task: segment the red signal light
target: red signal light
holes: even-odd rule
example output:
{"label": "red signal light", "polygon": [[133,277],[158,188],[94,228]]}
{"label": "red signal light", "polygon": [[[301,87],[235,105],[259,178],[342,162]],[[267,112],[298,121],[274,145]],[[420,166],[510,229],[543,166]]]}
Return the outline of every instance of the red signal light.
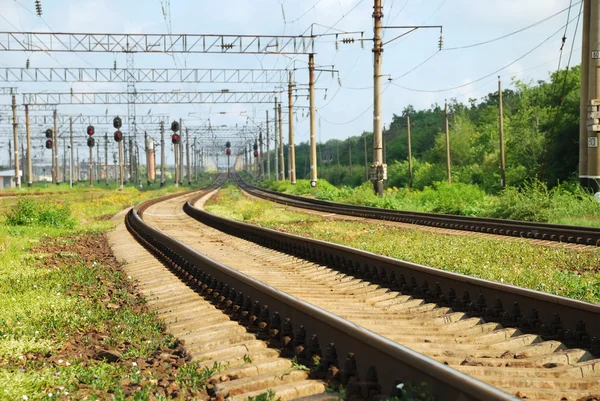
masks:
{"label": "red signal light", "polygon": [[254,151],[254,157],[258,157],[258,152],[256,151]]}
{"label": "red signal light", "polygon": [[87,127],[87,134],[90,136],[94,135],[95,130],[93,126],[92,127],[91,125]]}
{"label": "red signal light", "polygon": [[121,131],[117,130],[114,134],[114,138],[115,142],[120,142],[122,139],[122,135]]}
{"label": "red signal light", "polygon": [[172,143],[175,144],[179,144],[180,142],[180,135],[176,134],[173,134],[172,137]]}
{"label": "red signal light", "polygon": [[46,140],[45,145],[46,149],[52,149],[53,145],[53,141],[51,139],[47,139],[49,140]]}
{"label": "red signal light", "polygon": [[231,151],[228,147],[226,150],[226,154],[229,155],[231,154]]}

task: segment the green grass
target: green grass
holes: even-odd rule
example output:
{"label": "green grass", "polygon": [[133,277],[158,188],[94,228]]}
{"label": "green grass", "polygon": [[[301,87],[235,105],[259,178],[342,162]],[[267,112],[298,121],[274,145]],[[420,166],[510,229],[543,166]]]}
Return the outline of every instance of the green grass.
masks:
{"label": "green grass", "polygon": [[[366,183],[358,187],[336,187],[323,180],[319,180],[317,188],[311,188],[309,180],[298,180],[296,186],[284,181],[265,180],[257,185],[276,191],[343,203],[399,210],[448,214],[541,222],[559,224],[600,227],[600,204],[595,201],[591,193],[577,185],[571,184],[562,184],[550,190],[543,184],[535,181],[525,185],[521,188],[509,187],[497,195],[486,194],[478,185],[459,183],[450,185],[445,182],[436,182],[430,187],[426,187],[422,190],[413,190],[406,188],[387,187],[382,197],[374,195],[372,184]],[[245,178],[251,180],[246,173]]]}
{"label": "green grass", "polygon": [[[164,327],[157,321],[155,313],[143,312],[143,300],[131,296],[127,290],[130,279],[121,271],[114,271],[99,263],[88,263],[78,255],[68,251],[70,243],[74,246],[83,234],[98,236],[115,226],[106,217],[149,198],[187,189],[167,186],[161,189],[141,191],[127,186],[124,190],[96,188],[76,188],[63,195],[49,194],[32,197],[0,198],[0,292],[2,299],[0,306],[0,400],[45,400],[54,399],[78,391],[78,383],[87,384],[91,399],[105,399],[107,392],[113,393],[116,400],[123,399],[121,380],[127,378],[139,381],[142,388],[139,400],[145,399],[156,387],[149,377],[139,377],[139,369],[130,363],[113,364],[99,361],[85,364],[75,358],[59,366],[35,356],[39,354],[58,354],[65,343],[93,330],[110,333],[103,343],[108,345],[129,344],[121,353],[125,360],[148,356],[161,347],[172,347],[175,339],[163,333]],[[67,250],[56,255],[44,255],[31,250],[46,241],[65,246]],[[107,303],[122,304],[120,309],[106,308]],[[107,292],[106,283],[111,283],[112,293]]]}
{"label": "green grass", "polygon": [[480,278],[506,283],[591,302],[600,303],[600,260],[598,251],[576,252],[558,247],[534,246],[527,240],[508,241],[474,237],[467,235],[445,235],[414,229],[396,228],[383,224],[348,221],[328,221],[318,216],[301,213],[267,201],[253,201],[243,197],[236,188],[228,187],[219,191],[219,196],[208,202],[206,206],[207,210],[218,215],[308,237],[342,244],[395,258]]}

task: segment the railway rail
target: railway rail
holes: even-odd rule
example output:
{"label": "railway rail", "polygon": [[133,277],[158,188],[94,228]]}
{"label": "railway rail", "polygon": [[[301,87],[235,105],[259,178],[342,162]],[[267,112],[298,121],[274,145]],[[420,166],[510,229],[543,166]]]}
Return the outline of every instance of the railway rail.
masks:
{"label": "railway rail", "polygon": [[[337,313],[376,332],[513,394],[528,399],[571,400],[587,400],[587,396],[600,393],[600,353],[599,328],[600,306],[516,287],[460,275],[379,256],[342,246],[296,236],[218,217],[193,206],[194,199],[184,205],[185,212],[202,223],[254,244],[256,248],[242,247],[243,253],[262,261],[272,258],[277,264],[260,262],[253,268],[245,261],[239,269],[270,284],[331,310],[340,304],[344,305]],[[343,280],[353,276],[361,283],[372,283],[368,292],[383,288],[383,293],[372,293],[362,305],[350,305],[362,292],[338,293],[339,299],[308,295],[312,289],[304,289],[306,277],[294,277],[293,285],[277,282],[277,277],[287,274],[285,270],[275,274],[274,282],[265,271],[294,263],[302,259],[308,269],[316,267],[328,270],[318,273],[329,280]],[[333,289],[325,288],[321,293],[330,294]],[[234,260],[245,256],[233,255],[228,260]],[[277,253],[269,255],[264,253],[269,249]],[[222,249],[229,253],[234,252],[228,247]]]}
{"label": "railway rail", "polygon": [[[311,377],[342,383],[352,395],[367,399],[397,395],[399,383],[427,381],[438,400],[511,400],[511,396],[491,386],[431,359],[371,331],[232,268],[220,263],[145,221],[145,215],[152,216],[156,219],[169,213],[155,213],[157,207],[165,206],[167,211],[176,212],[173,216],[185,218],[197,225],[194,220],[168,207],[176,204],[179,211],[187,196],[175,195],[142,203],[127,214],[126,225],[140,243],[155,255],[166,262],[192,285],[202,295],[234,320],[247,327],[248,331],[280,350],[282,355],[294,358],[312,368]],[[308,399],[331,399],[331,394],[312,395]],[[199,195],[204,195],[211,190],[203,190]]]}
{"label": "railway rail", "polygon": [[600,229],[591,227],[574,226],[485,218],[429,213],[403,211],[345,204],[277,192],[249,185],[237,173],[236,180],[238,185],[247,192],[257,197],[286,205],[325,212],[381,220],[385,220],[418,225],[517,237],[594,246],[600,246]]}

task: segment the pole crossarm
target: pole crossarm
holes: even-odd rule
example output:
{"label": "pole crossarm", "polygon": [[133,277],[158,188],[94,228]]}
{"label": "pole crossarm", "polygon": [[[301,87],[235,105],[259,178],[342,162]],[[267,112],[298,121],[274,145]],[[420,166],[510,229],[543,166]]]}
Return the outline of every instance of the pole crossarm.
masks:
{"label": "pole crossarm", "polygon": [[[73,124],[112,125],[113,123],[114,115],[77,115],[71,116],[62,114],[57,116],[57,123],[61,126],[69,123],[69,119],[72,118]],[[156,115],[146,115],[142,116],[137,116],[135,121],[139,124],[148,124],[146,125],[158,124],[162,121],[168,121],[170,120],[168,116]],[[53,116],[49,115],[34,115],[30,117],[30,124],[37,125],[51,124],[53,121]],[[0,115],[0,124],[12,123],[12,117],[7,117]],[[25,124],[26,118],[23,116],[17,116],[18,124]],[[120,116],[121,119],[124,124],[127,124],[127,116]]]}
{"label": "pole crossarm", "polygon": [[0,51],[55,52],[99,52],[122,53],[202,53],[263,54],[305,54],[314,53],[315,36],[292,36],[246,35],[194,34],[124,34],[102,33],[63,33],[41,32],[0,32]]}
{"label": "pole crossarm", "polygon": [[278,83],[287,82],[288,71],[284,69],[205,69],[147,68],[125,69],[97,68],[36,68],[0,67],[0,82],[85,82],[108,83],[113,82],[126,83],[130,77],[137,83],[260,83]]}
{"label": "pole crossarm", "polygon": [[34,105],[57,104],[127,104],[131,102],[131,98],[134,98],[136,104],[202,104],[207,103],[214,104],[237,103],[271,103],[274,96],[280,92],[268,91],[255,91],[241,92],[219,91],[217,92],[138,92],[133,94],[125,92],[105,92],[27,93],[23,94],[23,104]]}

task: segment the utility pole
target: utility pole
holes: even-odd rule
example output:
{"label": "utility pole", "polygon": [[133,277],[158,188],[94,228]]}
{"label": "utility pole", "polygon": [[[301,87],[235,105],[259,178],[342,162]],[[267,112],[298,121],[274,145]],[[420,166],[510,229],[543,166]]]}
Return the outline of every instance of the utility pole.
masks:
{"label": "utility pole", "polygon": [[179,174],[178,155],[178,150],[179,146],[178,144],[174,144],[173,146],[174,154],[174,158],[175,178],[175,187],[178,188],[179,182]]}
{"label": "utility pole", "polygon": [[310,175],[311,187],[317,187],[317,159],[316,136],[315,104],[314,93],[315,78],[314,75],[314,53],[309,53],[309,62],[308,66],[309,72],[309,96],[310,118]]}
{"label": "utility pole", "polygon": [[96,153],[96,165],[95,163],[96,169],[96,180],[99,185],[100,181],[101,164],[100,151],[100,144],[99,141],[96,147],[97,152]]}
{"label": "utility pole", "polygon": [[366,134],[363,135],[364,143],[364,149],[365,167],[365,181],[368,181],[369,179],[369,170],[368,166],[367,149],[367,141]]}
{"label": "utility pole", "polygon": [[165,142],[164,133],[165,135],[164,128],[164,122],[161,121],[160,125],[161,143],[161,178],[160,187],[163,187],[165,184]]}
{"label": "utility pole", "polygon": [[588,99],[590,71],[590,29],[591,23],[590,19],[591,11],[591,4],[592,0],[584,0],[583,7],[582,49],[580,77],[580,115],[579,138],[579,176],[580,184],[584,187],[588,187],[588,146],[587,148],[588,135],[587,124],[583,124],[588,118]]}
{"label": "utility pole", "polygon": [[588,104],[587,110],[589,110],[587,127],[588,167],[588,184],[595,192],[598,191],[600,184],[600,149],[599,145],[600,121],[600,20],[600,0],[591,0],[590,13],[590,25],[589,48],[587,56],[589,63],[588,96],[587,94]]}
{"label": "utility pole", "polygon": [[279,150],[278,143],[278,124],[280,123],[277,118],[277,97],[275,97],[274,106],[274,158],[275,180],[279,180],[279,167],[278,154]]}
{"label": "utility pole", "polygon": [[351,178],[352,176],[352,146],[351,141],[349,136],[348,141],[349,159],[349,174]]}
{"label": "utility pole", "polygon": [[194,150],[193,155],[195,156],[193,157],[194,163],[194,180],[197,184],[198,182],[199,167],[198,158],[199,154],[197,146],[197,138],[194,138],[193,148]]}
{"label": "utility pole", "polygon": [[19,162],[18,139],[18,124],[16,106],[16,95],[13,94],[12,97],[13,124],[14,147],[15,173],[15,183],[17,188],[21,189],[21,183],[19,169]]}
{"label": "utility pole", "polygon": [[[259,168],[258,173],[259,175],[259,179],[262,180],[264,179],[264,175],[263,150],[263,139],[262,130],[263,129],[259,130]],[[267,112],[267,131],[268,129],[268,110]]]}
{"label": "utility pole", "polygon": [[294,135],[293,105],[292,96],[293,87],[294,87],[292,71],[289,71],[288,98],[288,106],[289,124],[288,128],[289,132],[288,155],[288,172],[291,184],[296,184],[296,167],[295,158]]}
{"label": "utility pole", "polygon": [[413,182],[413,175],[412,154],[411,133],[411,128],[410,115],[407,114],[406,119],[407,117],[407,128],[408,150],[408,156],[409,178],[409,188],[412,188]]}
{"label": "utility pole", "polygon": [[77,162],[76,166],[77,174],[77,181],[79,181],[81,177],[80,174],[80,166],[79,151],[78,153],[79,148],[77,148]]}
{"label": "utility pole", "polygon": [[125,140],[122,140],[118,142],[119,165],[119,190],[121,191],[123,190],[124,178],[123,154],[124,141]]}
{"label": "utility pole", "polygon": [[186,154],[187,168],[187,172],[188,186],[192,185],[191,184],[192,177],[191,173],[190,154],[189,132],[189,128],[186,127]]}
{"label": "utility pole", "polygon": [[448,108],[447,103],[446,101],[444,110],[445,118],[445,128],[446,150],[446,159],[447,179],[449,184],[453,183],[452,182],[451,177],[451,168],[450,145],[449,131],[448,112]]}
{"label": "utility pole", "polygon": [[179,165],[179,185],[183,185],[184,168],[184,159],[183,138],[183,134],[182,129],[183,131],[182,119],[179,120],[180,131],[181,135],[180,136],[180,141],[178,145],[179,147],[178,151]]}
{"label": "utility pole", "polygon": [[[93,147],[91,146],[89,146],[89,181],[90,187],[93,187]],[[130,147],[131,145],[131,138],[130,140]]]}
{"label": "utility pole", "polygon": [[500,157],[500,165],[501,185],[501,189],[504,189],[506,184],[505,165],[504,139],[503,111],[503,98],[501,80],[499,75],[498,80],[499,102],[499,125]]}
{"label": "utility pole", "polygon": [[20,157],[21,163],[21,170],[23,175],[25,175],[25,170],[26,172],[25,165],[25,159],[26,155],[25,153],[24,144],[22,140],[21,141],[21,159]]}
{"label": "utility pole", "polygon": [[[279,167],[280,173],[280,180],[285,180],[285,167],[284,152],[284,148],[282,128],[282,113],[281,102],[278,104],[278,108],[279,134],[279,156],[280,169]],[[276,151],[277,153],[277,148]]]}
{"label": "utility pole", "polygon": [[58,137],[57,116],[57,112],[58,111],[54,110],[54,129],[53,134],[54,138],[53,143],[53,154],[55,170],[54,178],[54,182],[57,186],[59,184],[58,179],[59,181],[59,174],[58,151]]}
{"label": "utility pole", "polygon": [[12,150],[11,141],[9,138],[8,142],[8,146],[9,160],[9,168],[12,168],[13,165],[12,160]]}
{"label": "utility pole", "polygon": [[30,127],[30,123],[29,110],[28,105],[25,105],[26,123],[26,129],[27,151],[27,159],[28,181],[28,187],[32,187],[33,178],[32,165],[31,138]]}
{"label": "utility pole", "polygon": [[63,182],[66,182],[66,174],[67,168],[66,170],[67,164],[66,166],[67,152],[67,145],[66,138],[63,138]]}
{"label": "utility pole", "polygon": [[382,0],[374,0],[374,10],[373,14],[374,24],[373,54],[374,72],[374,100],[373,123],[373,159],[371,169],[371,176],[375,193],[380,196],[383,195],[383,180],[386,179],[386,167],[383,161],[382,142],[381,99],[382,59],[383,47],[381,35],[383,15],[382,4]]}
{"label": "utility pole", "polygon": [[108,154],[108,136],[106,132],[105,133],[105,183],[107,187],[109,184],[109,173]]}
{"label": "utility pole", "polygon": [[72,117],[69,117],[69,121],[70,143],[70,186],[72,189],[73,185],[73,177],[74,169],[73,171],[74,157],[73,135],[73,124]]}
{"label": "utility pole", "polygon": [[[269,179],[271,178],[270,167],[270,146],[269,142],[270,142],[269,128],[268,109],[266,112],[267,121],[266,119],[266,164],[267,178]],[[276,130],[276,118],[274,118],[275,122],[275,132]],[[262,150],[262,144],[261,146],[261,152]],[[274,115],[276,115],[275,112]]]}
{"label": "utility pole", "polygon": [[129,182],[135,186],[134,166],[133,156],[134,152],[133,147],[133,139],[131,135],[130,134],[128,147],[129,157],[128,155],[129,161]]}

